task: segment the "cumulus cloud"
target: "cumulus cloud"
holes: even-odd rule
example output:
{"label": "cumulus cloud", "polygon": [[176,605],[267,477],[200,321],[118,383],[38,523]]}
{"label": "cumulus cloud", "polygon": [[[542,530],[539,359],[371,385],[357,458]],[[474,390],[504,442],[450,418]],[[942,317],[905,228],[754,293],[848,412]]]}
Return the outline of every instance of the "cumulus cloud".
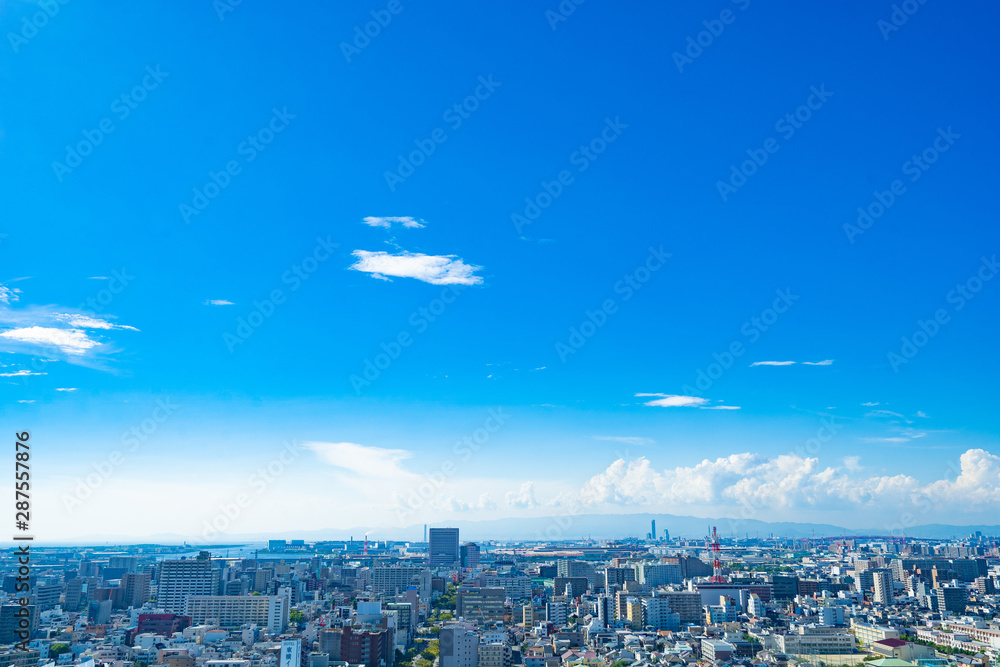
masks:
{"label": "cumulus cloud", "polygon": [[405,228],[414,229],[425,227],[425,222],[409,216],[399,217],[380,217],[368,216],[363,219],[364,224],[374,227],[389,229],[395,224],[400,225]]}
{"label": "cumulus cloud", "polygon": [[636,393],[635,397],[648,397],[654,399],[643,403],[644,405],[658,407],[690,407],[701,406],[709,403],[708,399],[700,397],[657,393]]}
{"label": "cumulus cloud", "polygon": [[447,498],[443,501],[433,503],[432,506],[436,509],[459,512],[476,511],[489,511],[497,509],[497,504],[493,501],[488,493],[483,493],[476,502],[468,502],[452,497]]}
{"label": "cumulus cloud", "polygon": [[222,299],[207,299],[204,303],[204,305],[217,306],[227,306],[234,305],[234,302]]}
{"label": "cumulus cloud", "polygon": [[454,255],[428,255],[417,253],[404,252],[393,254],[382,251],[374,252],[356,249],[353,254],[358,260],[350,269],[371,274],[375,278],[386,279],[390,277],[412,278],[436,285],[458,284],[463,285],[477,285],[483,282],[483,278],[474,274],[483,267],[466,264]]}
{"label": "cumulus cloud", "polygon": [[687,505],[707,505],[776,510],[795,509],[842,510],[846,508],[895,511],[914,507],[946,513],[989,510],[1000,504],[1000,457],[982,449],[969,449],[939,480],[922,483],[908,474],[859,476],[862,467],[858,456],[844,457],[842,466],[821,466],[818,459],[793,454],[774,456],[743,453],[701,462],[696,465],[656,470],[645,456],[629,461],[619,459],[584,483],[568,500],[583,506],[610,505],[675,507]]}
{"label": "cumulus cloud", "polygon": [[834,360],[832,359],[823,360],[814,362],[806,361],[802,362],[790,361],[762,361],[754,362],[750,364],[751,367],[760,366],[787,366],[799,364],[803,365],[820,366],[828,366],[833,364]]}
{"label": "cumulus cloud", "polygon": [[507,506],[517,508],[531,508],[538,505],[534,493],[534,486],[533,482],[529,481],[523,483],[518,491],[510,491],[505,494],[505,502]]}

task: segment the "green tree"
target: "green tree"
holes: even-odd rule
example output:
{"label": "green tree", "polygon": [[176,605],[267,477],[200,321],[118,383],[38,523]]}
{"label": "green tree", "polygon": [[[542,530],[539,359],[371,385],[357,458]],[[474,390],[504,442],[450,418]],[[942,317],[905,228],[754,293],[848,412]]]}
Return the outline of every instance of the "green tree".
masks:
{"label": "green tree", "polygon": [[305,614],[300,610],[294,609],[289,612],[289,622],[297,626],[303,626],[306,620]]}
{"label": "green tree", "polygon": [[50,659],[55,659],[60,655],[71,651],[70,645],[63,643],[55,643],[50,646],[49,651],[49,655]]}

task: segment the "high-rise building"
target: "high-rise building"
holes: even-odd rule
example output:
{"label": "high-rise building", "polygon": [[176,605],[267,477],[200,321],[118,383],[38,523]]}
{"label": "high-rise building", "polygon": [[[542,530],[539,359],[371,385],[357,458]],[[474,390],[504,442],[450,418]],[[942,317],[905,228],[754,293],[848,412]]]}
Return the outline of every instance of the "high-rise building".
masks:
{"label": "high-rise building", "polygon": [[636,573],[633,568],[619,567],[609,567],[605,568],[605,591],[610,593],[617,588],[623,586],[626,581],[636,581]]}
{"label": "high-rise building", "polygon": [[662,630],[675,631],[680,629],[680,615],[671,610],[669,600],[656,592],[654,592],[652,597],[642,598],[641,602],[643,609],[644,625],[653,627],[656,630]]}
{"label": "high-rise building", "polygon": [[954,586],[942,586],[937,589],[938,609],[941,613],[948,612],[956,614],[965,613],[968,602],[969,595],[967,589]]}
{"label": "high-rise building", "polygon": [[459,565],[461,559],[459,540],[459,528],[429,528],[429,545],[428,550],[430,567]]}
{"label": "high-rise building", "polygon": [[463,568],[475,568],[479,566],[480,562],[480,550],[477,544],[471,542],[467,542],[461,546],[460,552],[461,554],[461,564]]}
{"label": "high-rise building", "polygon": [[128,572],[123,576],[121,584],[123,591],[121,601],[121,607],[126,608],[132,607],[139,608],[150,599],[150,592],[151,576],[149,572]]}
{"label": "high-rise building", "polygon": [[181,614],[185,612],[188,597],[213,595],[215,578],[207,551],[202,553],[197,559],[166,560],[161,563],[156,596],[158,606],[169,612]]}
{"label": "high-rise building", "polygon": [[654,541],[657,540],[657,535],[655,518],[654,520],[651,520],[651,528],[650,539]]}
{"label": "high-rise building", "polygon": [[681,570],[679,565],[668,563],[641,563],[638,568],[638,581],[647,587],[654,587],[672,584],[678,584],[682,583],[683,579],[681,575]]}
{"label": "high-rise building", "polygon": [[872,570],[873,576],[873,585],[874,591],[873,600],[877,603],[883,605],[891,605],[894,601],[894,590],[893,592],[894,579],[890,570],[886,569],[878,569]]}
{"label": "high-rise building", "polygon": [[341,648],[341,661],[345,661],[353,665],[363,664],[367,667],[384,667],[391,664],[391,656],[390,651],[392,644],[389,630],[357,630],[347,625],[343,630]]}

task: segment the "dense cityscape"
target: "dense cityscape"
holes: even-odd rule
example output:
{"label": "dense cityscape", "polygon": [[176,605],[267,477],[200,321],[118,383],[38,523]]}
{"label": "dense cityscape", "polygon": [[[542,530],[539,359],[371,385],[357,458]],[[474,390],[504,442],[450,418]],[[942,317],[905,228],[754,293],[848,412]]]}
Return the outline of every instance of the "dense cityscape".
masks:
{"label": "dense cityscape", "polygon": [[1000,539],[977,532],[962,539],[936,540],[876,536],[802,539],[720,537],[713,528],[704,539],[673,538],[653,521],[645,540],[537,542],[462,542],[457,528],[425,528],[422,542],[271,540],[266,544],[216,546],[203,551],[187,546],[33,547],[27,577],[14,548],[3,552],[3,605],[0,609],[0,667],[47,665],[129,667],[618,667],[654,665],[854,665],[869,662],[875,667],[984,667],[1000,664]]}

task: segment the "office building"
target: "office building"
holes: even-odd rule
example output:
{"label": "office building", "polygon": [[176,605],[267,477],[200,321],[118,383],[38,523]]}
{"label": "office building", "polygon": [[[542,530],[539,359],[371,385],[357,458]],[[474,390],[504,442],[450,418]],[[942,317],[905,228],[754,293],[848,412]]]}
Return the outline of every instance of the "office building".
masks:
{"label": "office building", "polygon": [[456,601],[457,616],[468,620],[487,621],[504,621],[505,609],[505,594],[503,588],[477,587],[461,587],[457,590]]}
{"label": "office building", "polygon": [[121,608],[141,607],[150,599],[151,583],[151,574],[148,572],[127,572],[123,577],[121,581],[122,592],[121,603]]}
{"label": "office building", "polygon": [[653,588],[673,584],[679,584],[683,582],[680,566],[676,564],[660,563],[641,563],[638,567],[637,573],[639,582],[647,588]]}
{"label": "office building", "polygon": [[480,550],[478,545],[471,542],[467,542],[461,546],[460,550],[461,564],[463,568],[475,568],[479,567],[480,561]]}
{"label": "office building", "polygon": [[429,528],[429,546],[428,551],[430,567],[445,567],[459,565],[461,561],[461,555],[459,543],[459,528]]}
{"label": "office building", "polygon": [[479,644],[478,649],[478,667],[512,667],[513,651],[507,642],[499,641],[493,642],[484,642]]}

